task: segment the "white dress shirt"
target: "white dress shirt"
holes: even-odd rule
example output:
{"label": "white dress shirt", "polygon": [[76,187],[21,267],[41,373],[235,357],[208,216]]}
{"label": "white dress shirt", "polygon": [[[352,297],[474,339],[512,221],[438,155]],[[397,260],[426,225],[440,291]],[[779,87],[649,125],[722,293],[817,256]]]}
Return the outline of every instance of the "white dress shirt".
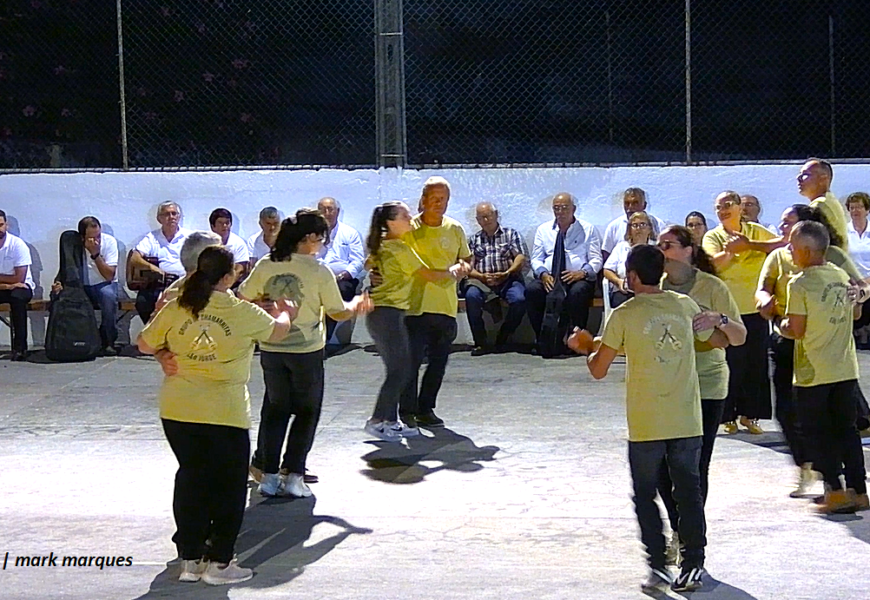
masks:
{"label": "white dress shirt", "polygon": [[250,255],[247,242],[233,232],[229,232],[226,244],[223,245],[232,252],[235,264],[242,263],[247,264],[250,260]]}
{"label": "white dress shirt", "polygon": [[148,233],[137,245],[135,249],[145,257],[157,258],[159,269],[182,278],[186,273],[180,259],[180,253],[184,242],[192,231],[180,227],[172,240],[167,240],[161,229],[157,229]]}
{"label": "white dress shirt", "polygon": [[320,262],[330,268],[336,276],[343,271],[347,271],[353,279],[359,279],[364,269],[365,253],[362,239],[359,233],[349,225],[340,222],[329,232],[330,239],[329,244],[324,244],[317,257]]}
{"label": "white dress shirt", "polygon": [[[100,234],[101,242],[100,254],[108,266],[117,267],[118,261],[118,248],[116,238],[104,232]],[[108,281],[100,272],[95,261],[91,257],[86,247],[84,251],[85,269],[84,280],[83,284],[90,286],[97,285]],[[115,274],[112,281],[117,281],[117,268]]]}
{"label": "white dress shirt", "polygon": [[626,274],[625,267],[626,260],[631,247],[629,242],[624,240],[617,244],[604,264],[604,268],[614,272],[621,279],[625,279]]}
{"label": "white dress shirt", "polygon": [[248,238],[247,243],[248,250],[251,260],[258,261],[271,252],[271,249],[264,240],[264,235],[261,230],[259,233],[255,234]]}
{"label": "white dress shirt", "polygon": [[32,278],[31,267],[32,262],[31,255],[29,248],[24,241],[12,234],[7,232],[4,240],[0,248],[0,275],[14,275],[16,267],[27,267],[24,283],[32,290],[36,289]]}
{"label": "white dress shirt", "polygon": [[863,233],[858,233],[850,219],[847,225],[848,241],[848,252],[864,278],[870,277],[870,222]]}
{"label": "white dress shirt", "polygon": [[[590,223],[575,218],[574,222],[568,228],[565,237],[566,270],[575,271],[584,270],[590,279],[596,276],[602,267],[601,239],[598,233]],[[556,240],[559,230],[555,220],[542,223],[536,231],[531,259],[532,268],[536,276],[551,270]]]}
{"label": "white dress shirt", "polygon": [[[628,223],[628,217],[624,214],[610,222],[606,228],[602,245],[602,251],[611,253],[616,246],[625,239]],[[647,213],[657,230],[653,232],[655,238],[668,226],[665,222],[651,214]]]}

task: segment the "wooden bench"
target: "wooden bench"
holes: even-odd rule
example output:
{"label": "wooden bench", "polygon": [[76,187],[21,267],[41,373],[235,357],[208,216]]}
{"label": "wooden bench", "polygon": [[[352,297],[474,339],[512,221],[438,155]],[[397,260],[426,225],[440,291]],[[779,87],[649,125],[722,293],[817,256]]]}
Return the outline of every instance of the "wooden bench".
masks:
{"label": "wooden bench", "polygon": [[[38,299],[33,299],[28,304],[27,312],[45,312],[49,310],[50,306],[50,300]],[[129,312],[135,311],[135,300],[131,299],[123,299],[118,301],[119,315],[119,320],[125,316]],[[0,312],[9,312],[11,308],[8,303],[0,303]],[[5,316],[0,315],[0,322],[4,323],[7,327],[11,327],[11,324]]]}

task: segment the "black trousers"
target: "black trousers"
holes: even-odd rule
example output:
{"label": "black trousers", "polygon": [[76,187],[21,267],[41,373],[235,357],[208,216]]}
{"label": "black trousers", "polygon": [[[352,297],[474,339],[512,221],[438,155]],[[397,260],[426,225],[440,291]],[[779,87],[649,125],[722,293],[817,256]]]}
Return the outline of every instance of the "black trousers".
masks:
{"label": "black trousers", "polygon": [[405,310],[389,307],[377,307],[367,317],[366,322],[368,330],[375,343],[378,352],[385,366],[385,378],[378,395],[376,404],[372,414],[373,418],[388,421],[397,421],[399,409],[404,414],[415,414],[416,404],[399,406],[402,399],[408,400],[408,396],[402,394],[414,375],[412,367],[411,353],[408,333],[405,323]]}
{"label": "black trousers", "polygon": [[682,546],[681,551],[684,568],[700,567],[704,564],[706,540],[706,525],[699,470],[702,437],[695,437],[642,442],[629,442],[629,462],[633,483],[635,508],[641,532],[641,539],[649,555],[649,563],[652,568],[664,569],[666,544],[663,533],[663,526],[659,509],[655,502],[662,466],[666,465],[673,483],[673,495],[677,503],[678,523],[677,529]]}
{"label": "black trousers", "polygon": [[740,315],[748,332],[745,343],[740,346],[729,346],[726,350],[726,358],[730,372],[728,392],[723,413],[722,422],[735,421],[739,415],[752,419],[770,419],[772,415],[770,384],[768,372],[768,357],[767,352],[769,336],[769,322],[756,313]]}
{"label": "black trousers", "polygon": [[[409,316],[404,319],[407,328],[411,359],[410,368],[411,376],[402,394],[401,402],[402,414],[416,406],[412,414],[427,414],[434,410],[447,365],[451,346],[457,335],[457,323],[455,318],[447,315],[428,313],[416,316]],[[419,370],[422,365],[424,358],[428,358],[428,363],[420,383],[419,379]]]}
{"label": "black trousers", "polygon": [[[588,323],[589,305],[594,295],[595,287],[595,279],[588,280],[584,279],[568,285],[566,290],[567,294],[562,306],[562,314],[560,318],[560,331],[566,332],[572,325],[585,329]],[[547,293],[543,284],[539,279],[535,279],[526,286],[526,300],[528,316],[537,336],[540,335],[546,304]]]}
{"label": "black trousers", "polygon": [[143,324],[147,324],[155,309],[157,301],[162,290],[140,290],[137,294],[135,305],[136,310]]}
{"label": "black trousers", "polygon": [[[307,456],[312,446],[320,416],[324,389],[323,350],[298,354],[261,351],[261,362],[269,402],[265,402],[258,435],[263,442],[257,446],[262,449],[263,471],[271,474],[278,473],[282,450],[286,434],[287,446],[284,463],[291,473],[304,475]],[[295,416],[288,434],[287,430],[291,416]]]}
{"label": "black trousers", "polygon": [[[725,400],[701,400],[702,404],[703,434],[699,465],[700,483],[703,501],[705,505],[709,488],[709,469],[715,442],[719,427]],[[678,531],[679,516],[673,493],[673,485],[667,465],[663,464],[660,474],[659,487],[659,494],[666,508],[671,526],[673,531]]]}
{"label": "black trousers", "polygon": [[822,473],[826,486],[832,490],[842,490],[839,478],[842,469],[848,488],[852,488],[859,494],[866,493],[866,478],[863,451],[860,435],[855,425],[857,416],[856,380],[840,382],[809,387],[794,386],[799,415],[813,458],[813,469]]}
{"label": "black trousers", "polygon": [[[337,282],[341,296],[345,301],[349,301],[356,295],[356,291],[359,285],[359,279],[351,279],[349,280],[342,280]],[[337,325],[337,322],[325,315],[326,341],[328,344],[332,336]]]}
{"label": "black trousers", "polygon": [[[235,543],[241,527],[247,499],[247,472],[250,444],[248,430],[220,425],[191,423],[162,419],[164,433],[180,465],[175,478],[173,509],[177,530],[173,539],[177,544],[182,560],[195,560],[203,557],[221,563],[228,563],[234,556]],[[210,537],[211,545],[207,548],[206,541]]]}
{"label": "black trousers", "polygon": [[27,310],[28,304],[33,297],[33,293],[31,289],[27,288],[16,288],[11,290],[4,290],[0,291],[0,303],[6,303],[10,304],[10,318],[12,326],[11,335],[11,347],[13,351],[23,352],[27,350]]}
{"label": "black trousers", "polygon": [[773,331],[770,340],[770,356],[773,367],[773,381],[776,401],[775,410],[775,416],[779,423],[796,465],[800,466],[813,461],[809,453],[808,446],[798,415],[793,385],[794,361],[794,340],[783,337]]}

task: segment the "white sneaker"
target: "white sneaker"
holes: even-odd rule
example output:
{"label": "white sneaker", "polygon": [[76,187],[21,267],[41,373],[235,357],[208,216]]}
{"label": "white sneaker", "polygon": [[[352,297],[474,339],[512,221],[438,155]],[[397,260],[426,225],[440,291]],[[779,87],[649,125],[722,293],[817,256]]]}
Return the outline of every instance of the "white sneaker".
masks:
{"label": "white sneaker", "polygon": [[214,562],[210,562],[201,577],[203,582],[209,585],[221,585],[238,583],[250,580],[253,576],[253,569],[239,567],[235,558],[227,564],[221,564]]}
{"label": "white sneaker", "polygon": [[680,553],[680,542],[678,532],[673,532],[666,549],[666,560],[665,564],[669,566],[679,566],[681,554]]}
{"label": "white sneaker", "polygon": [[182,570],[178,580],[181,582],[198,582],[208,566],[208,561],[204,560],[182,560],[181,562]]}
{"label": "white sneaker", "polygon": [[258,490],[261,495],[268,497],[274,497],[284,495],[284,485],[281,477],[277,474],[272,474],[264,473],[258,487]]}
{"label": "white sneaker", "polygon": [[400,434],[387,427],[387,422],[383,421],[377,421],[369,418],[366,423],[364,429],[370,435],[383,441],[392,442],[400,442],[402,438]]}
{"label": "white sneaker", "polygon": [[312,496],[312,492],[308,485],[304,481],[303,475],[293,473],[289,473],[284,481],[283,488],[283,494],[302,498]]}
{"label": "white sneaker", "polygon": [[810,493],[810,492],[816,481],[816,475],[812,468],[812,463],[805,463],[800,468],[798,483],[796,489],[789,494],[790,497],[795,498],[800,498]]}
{"label": "white sneaker", "polygon": [[415,427],[410,427],[400,420],[396,421],[388,421],[384,422],[385,428],[390,430],[402,437],[411,437],[418,436],[420,433],[419,428]]}
{"label": "white sneaker", "polygon": [[661,570],[659,569],[651,568],[647,578],[641,585],[642,590],[658,590],[663,591],[668,589],[673,582],[673,578],[666,568]]}

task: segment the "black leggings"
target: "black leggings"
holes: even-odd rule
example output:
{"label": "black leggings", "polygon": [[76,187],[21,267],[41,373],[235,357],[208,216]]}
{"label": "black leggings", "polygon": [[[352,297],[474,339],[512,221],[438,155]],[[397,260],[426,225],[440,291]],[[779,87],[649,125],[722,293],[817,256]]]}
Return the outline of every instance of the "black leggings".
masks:
{"label": "black leggings", "polygon": [[772,415],[770,384],[768,372],[768,358],[769,322],[756,313],[740,315],[748,332],[745,343],[740,346],[730,346],[726,348],[726,358],[730,372],[728,392],[721,422],[735,421],[739,415],[751,419],[770,419]]}

